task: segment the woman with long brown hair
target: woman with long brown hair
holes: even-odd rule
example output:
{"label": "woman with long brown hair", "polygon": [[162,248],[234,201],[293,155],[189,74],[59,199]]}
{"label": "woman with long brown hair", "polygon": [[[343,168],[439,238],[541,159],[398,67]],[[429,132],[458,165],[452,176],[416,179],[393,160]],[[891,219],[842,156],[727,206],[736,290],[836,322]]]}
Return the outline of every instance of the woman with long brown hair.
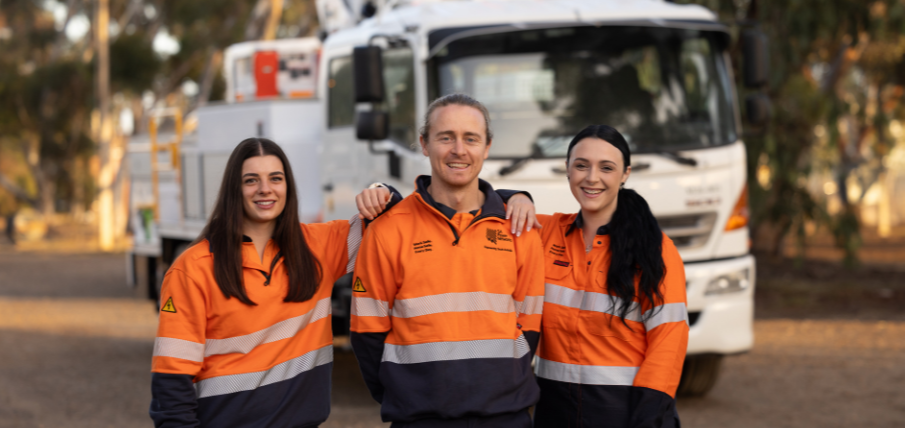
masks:
{"label": "woman with long brown hair", "polygon": [[318,224],[300,224],[295,181],[287,157],[278,145],[264,138],[250,138],[239,143],[228,160],[215,209],[200,238],[175,261],[167,273],[162,286],[159,326],[152,359],[152,398],[150,414],[157,427],[299,427],[316,426],[326,420],[330,407],[330,379],[332,368],[331,292],[335,280],[351,270],[363,227],[359,219]]}

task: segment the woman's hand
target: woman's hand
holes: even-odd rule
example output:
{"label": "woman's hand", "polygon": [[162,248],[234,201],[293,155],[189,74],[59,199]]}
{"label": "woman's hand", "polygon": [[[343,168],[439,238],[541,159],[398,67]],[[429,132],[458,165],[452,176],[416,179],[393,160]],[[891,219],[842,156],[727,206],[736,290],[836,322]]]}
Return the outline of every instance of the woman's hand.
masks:
{"label": "woman's hand", "polygon": [[537,221],[534,203],[525,195],[520,193],[515,195],[510,198],[507,204],[507,209],[506,218],[511,220],[512,229],[511,233],[519,237],[523,230],[529,231],[534,227],[540,228],[543,226]]}
{"label": "woman's hand", "polygon": [[364,189],[360,194],[356,195],[356,203],[359,210],[359,219],[365,219],[372,220],[385,210],[387,204],[391,199],[391,193],[387,188],[383,187]]}

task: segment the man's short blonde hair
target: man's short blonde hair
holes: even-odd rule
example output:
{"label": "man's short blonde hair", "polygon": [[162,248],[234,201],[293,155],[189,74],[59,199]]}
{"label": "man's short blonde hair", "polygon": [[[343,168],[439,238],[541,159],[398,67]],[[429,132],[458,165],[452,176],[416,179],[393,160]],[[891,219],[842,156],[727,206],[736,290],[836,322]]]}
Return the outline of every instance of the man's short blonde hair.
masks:
{"label": "man's short blonde hair", "polygon": [[487,143],[491,141],[493,137],[492,131],[490,127],[490,117],[489,112],[485,106],[474,98],[464,94],[450,94],[434,100],[429,106],[424,118],[424,123],[419,132],[421,137],[427,142],[429,137],[431,122],[431,117],[434,111],[439,108],[452,105],[460,105],[474,108],[481,112],[485,121],[485,131]]}

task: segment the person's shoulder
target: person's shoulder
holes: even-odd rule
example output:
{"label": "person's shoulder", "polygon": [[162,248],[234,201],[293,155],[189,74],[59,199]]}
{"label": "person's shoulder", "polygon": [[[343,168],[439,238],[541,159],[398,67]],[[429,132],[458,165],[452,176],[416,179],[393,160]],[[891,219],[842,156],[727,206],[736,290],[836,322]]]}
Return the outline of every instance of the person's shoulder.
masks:
{"label": "person's shoulder", "polygon": [[389,210],[383,213],[369,224],[368,228],[391,228],[400,226],[411,221],[411,217],[418,208],[419,201],[413,194],[406,197],[401,201]]}
{"label": "person's shoulder", "polygon": [[673,241],[669,237],[666,233],[661,232],[663,237],[662,246],[662,252],[664,261],[672,261],[680,263],[683,263],[679,252]]}
{"label": "person's shoulder", "polygon": [[201,241],[189,247],[177,257],[172,266],[186,267],[200,263],[209,263],[212,255],[210,246],[210,242],[206,239],[202,239]]}
{"label": "person's shoulder", "polygon": [[204,278],[212,275],[213,269],[213,259],[210,247],[210,243],[206,238],[191,246],[179,255],[167,271],[167,275],[176,272],[180,272],[193,281],[197,283],[205,282]]}

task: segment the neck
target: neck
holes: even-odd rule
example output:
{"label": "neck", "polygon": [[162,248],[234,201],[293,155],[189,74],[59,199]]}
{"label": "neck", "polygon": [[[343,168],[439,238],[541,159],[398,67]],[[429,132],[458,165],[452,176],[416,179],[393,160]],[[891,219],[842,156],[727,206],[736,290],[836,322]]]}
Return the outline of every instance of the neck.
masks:
{"label": "neck", "polygon": [[485,199],[485,195],[479,190],[479,181],[476,179],[466,186],[458,187],[453,187],[439,180],[433,180],[427,189],[428,192],[435,201],[454,209],[457,213],[470,212],[479,209],[483,206]]}
{"label": "neck", "polygon": [[581,211],[583,223],[582,229],[586,244],[590,243],[594,238],[599,228],[610,223],[617,207],[618,199],[614,199],[611,204],[598,211],[590,211],[583,209]]}
{"label": "neck", "polygon": [[276,221],[262,222],[249,221],[247,218],[243,220],[243,234],[249,237],[253,242],[257,251],[259,258],[263,259],[264,250],[268,241],[271,239],[275,230]]}

